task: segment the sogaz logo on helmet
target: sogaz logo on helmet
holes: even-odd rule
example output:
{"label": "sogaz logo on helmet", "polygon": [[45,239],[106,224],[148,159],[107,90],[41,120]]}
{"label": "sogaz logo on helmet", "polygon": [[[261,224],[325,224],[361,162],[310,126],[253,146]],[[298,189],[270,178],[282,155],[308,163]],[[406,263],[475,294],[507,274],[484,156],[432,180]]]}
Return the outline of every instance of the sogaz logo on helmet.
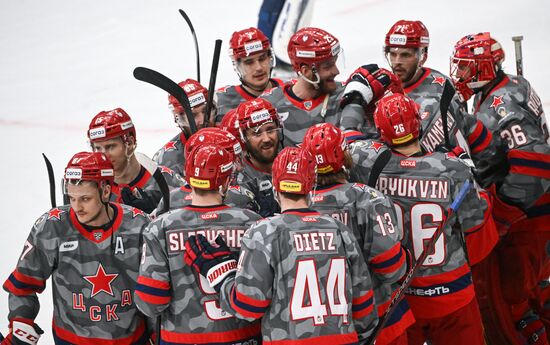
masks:
{"label": "sogaz logo on helmet", "polygon": [[399,45],[405,45],[407,42],[407,35],[393,34],[391,35],[390,36],[389,42],[390,44]]}
{"label": "sogaz logo on helmet", "polygon": [[201,93],[199,93],[190,97],[189,96],[189,101],[190,105],[192,108],[197,106],[201,104],[206,102],[206,100],[204,95],[201,91]]}
{"label": "sogaz logo on helmet", "polygon": [[264,109],[257,111],[251,114],[251,120],[254,124],[255,123],[261,122],[269,120],[271,117],[268,111]]}
{"label": "sogaz logo on helmet", "polygon": [[249,55],[255,52],[261,51],[263,47],[262,42],[259,40],[251,42],[245,44],[244,47],[246,54]]}
{"label": "sogaz logo on helmet", "polygon": [[89,136],[93,141],[93,139],[102,138],[106,136],[106,131],[104,127],[100,127],[96,128],[89,130]]}
{"label": "sogaz logo on helmet", "polygon": [[76,168],[67,168],[65,172],[65,179],[81,179],[82,177],[82,169]]}

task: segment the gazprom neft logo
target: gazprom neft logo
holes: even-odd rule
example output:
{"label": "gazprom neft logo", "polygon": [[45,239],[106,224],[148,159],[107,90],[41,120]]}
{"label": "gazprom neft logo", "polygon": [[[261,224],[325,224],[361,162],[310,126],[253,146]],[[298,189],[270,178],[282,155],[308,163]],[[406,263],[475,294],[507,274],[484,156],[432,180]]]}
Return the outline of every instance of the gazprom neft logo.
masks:
{"label": "gazprom neft logo", "polygon": [[192,108],[197,106],[201,104],[206,102],[206,100],[204,95],[201,91],[201,93],[199,93],[189,97],[189,101],[190,105]]}
{"label": "gazprom neft logo", "polygon": [[82,177],[82,169],[76,168],[69,168],[65,170],[65,179],[81,179]]}
{"label": "gazprom neft logo", "polygon": [[389,43],[395,45],[405,45],[407,42],[407,37],[406,35],[396,34],[392,34],[389,39]]}
{"label": "gazprom neft logo", "polygon": [[263,47],[262,42],[259,40],[251,42],[245,44],[244,47],[246,54],[249,55],[256,52],[261,51]]}
{"label": "gazprom neft logo", "polygon": [[133,123],[131,122],[133,121],[127,121],[123,123],[120,126],[122,130],[126,130],[126,129],[134,127]]}
{"label": "gazprom neft logo", "polygon": [[259,111],[258,111],[251,114],[251,121],[254,123],[263,122],[271,119],[271,117],[268,111],[264,109]]}
{"label": "gazprom neft logo", "polygon": [[316,55],[315,51],[308,51],[300,50],[296,50],[296,56],[298,57],[311,58],[315,58],[316,56]]}
{"label": "gazprom neft logo", "polygon": [[99,127],[97,128],[96,128],[89,130],[89,135],[90,139],[95,140],[93,139],[104,138],[106,135],[106,131],[104,127]]}

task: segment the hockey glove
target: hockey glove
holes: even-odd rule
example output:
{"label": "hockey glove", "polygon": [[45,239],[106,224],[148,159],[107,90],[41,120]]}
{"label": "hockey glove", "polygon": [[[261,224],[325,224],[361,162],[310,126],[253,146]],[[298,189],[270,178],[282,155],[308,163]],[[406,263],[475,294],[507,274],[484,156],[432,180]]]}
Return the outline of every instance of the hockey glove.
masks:
{"label": "hockey glove", "polygon": [[371,64],[367,65],[364,65],[358,68],[351,74],[346,83],[346,86],[340,104],[340,108],[342,109],[347,105],[351,103],[361,104],[364,108],[373,101],[379,100],[385,94],[385,89],[391,84],[391,80],[385,69],[380,69],[377,64]]}
{"label": "hockey glove", "polygon": [[219,293],[224,280],[231,274],[235,273],[237,269],[237,258],[235,254],[231,252],[223,239],[219,235],[216,239],[214,244],[210,244],[204,236],[199,234],[199,235],[189,237],[185,244],[185,249],[184,260],[187,265],[193,267],[197,272],[205,277],[212,288]]}
{"label": "hockey glove", "polygon": [[3,345],[34,345],[38,343],[40,336],[44,333],[42,329],[31,320],[25,319],[14,319],[10,321],[10,332],[5,339],[2,340],[0,344]]}
{"label": "hockey glove", "polygon": [[129,187],[124,187],[121,191],[121,197],[124,204],[137,208],[149,214],[157,207],[158,202],[155,201],[154,198],[140,188],[136,188],[132,191]]}

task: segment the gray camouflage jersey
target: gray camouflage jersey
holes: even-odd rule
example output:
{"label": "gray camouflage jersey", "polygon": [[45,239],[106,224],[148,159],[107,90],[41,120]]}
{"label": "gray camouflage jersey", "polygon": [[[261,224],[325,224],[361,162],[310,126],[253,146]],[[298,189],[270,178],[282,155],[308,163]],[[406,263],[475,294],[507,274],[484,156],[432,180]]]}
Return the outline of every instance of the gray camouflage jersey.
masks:
{"label": "gray camouflage jersey", "polygon": [[136,289],[136,304],[143,313],[152,317],[161,315],[161,342],[167,344],[213,344],[226,345],[247,343],[252,345],[260,343],[260,323],[251,323],[234,317],[220,309],[218,296],[205,278],[197,274],[193,268],[186,265],[183,258],[184,244],[190,235],[203,234],[209,241],[213,241],[220,234],[232,250],[238,253],[243,235],[248,227],[261,218],[253,212],[223,205],[208,207],[187,206],[182,209],[171,211],[156,218],[144,232],[144,255],[142,259]]}
{"label": "gray camouflage jersey", "polygon": [[360,183],[346,183],[320,187],[316,188],[311,197],[311,207],[323,214],[327,214],[340,221],[352,229],[368,265],[373,279],[376,304],[381,305],[387,302],[391,297],[391,284],[399,280],[406,272],[406,254],[402,247],[400,242],[403,236],[403,230],[399,227],[393,203],[390,199],[375,189]]}
{"label": "gray camouflage jersey", "polygon": [[308,128],[316,124],[327,122],[339,127],[341,111],[339,107],[339,102],[344,90],[344,88],[341,82],[336,82],[338,88],[331,94],[323,94],[314,99],[301,100],[294,96],[291,90],[294,83],[290,82],[281,87],[272,89],[263,93],[261,97],[267,99],[276,109],[281,119],[283,127],[283,143],[285,147],[290,146],[295,146],[303,141],[303,138]]}
{"label": "gray camouflage jersey", "polygon": [[[217,89],[215,95],[215,100],[217,107],[216,123],[221,122],[222,118],[229,110],[237,108],[241,103],[255,99],[257,97],[250,93],[245,90],[242,85],[230,85]],[[271,84],[275,87],[279,87],[283,85],[283,81],[279,79],[270,79]]]}
{"label": "gray camouflage jersey", "polygon": [[275,201],[272,183],[272,177],[271,173],[263,171],[257,169],[247,157],[244,161],[243,168],[237,175],[237,185],[241,187],[248,192],[251,192],[254,196],[255,203],[257,204],[259,214],[263,217],[268,217],[280,212],[280,205]]}
{"label": "gray camouflage jersey", "polygon": [[160,149],[157,151],[153,157],[153,159],[158,165],[167,167],[177,173],[181,177],[185,176],[184,170],[185,162],[184,149],[186,141],[185,135],[181,132],[173,138]]}
{"label": "gray camouflage jersey", "polygon": [[3,286],[9,294],[9,319],[18,318],[34,320],[39,310],[37,294],[44,290],[47,279],[51,276],[53,295],[53,330],[55,344],[146,344],[148,340],[145,324],[145,318],[134,305],[134,287],[137,279],[140,256],[141,235],[150,220],[143,211],[125,205],[111,204],[116,211],[112,227],[108,229],[88,229],[78,222],[76,215],[68,205],[55,208],[42,215],[34,224],[15,269]]}
{"label": "gray camouflage jersey", "polygon": [[[453,155],[437,152],[407,157],[392,151],[392,157],[384,168],[377,182],[377,189],[391,198],[395,204],[400,227],[404,229],[404,237],[402,243],[411,253],[414,260],[420,256],[439,223],[445,220],[444,231],[436,243],[433,253],[426,258],[407,291],[407,298],[415,315],[420,318],[430,318],[444,316],[468,304],[474,296],[470,270],[467,263],[461,235],[457,232],[473,232],[484,226],[486,221],[485,214],[488,208],[486,200],[480,197],[476,188],[471,189],[458,209],[450,218],[446,219],[447,211],[465,182],[473,178],[469,167],[461,160]],[[388,147],[375,141],[357,141],[350,146],[354,165],[351,171],[353,180],[365,181],[368,177],[376,157]]]}
{"label": "gray camouflage jersey", "polygon": [[[507,203],[518,207],[527,213],[528,218],[546,217],[550,214],[548,201],[544,202],[544,196],[550,191],[550,144],[546,120],[541,101],[527,80],[519,76],[503,75],[501,81],[493,87],[483,99],[481,94],[476,94],[474,101],[474,115],[482,121],[495,138],[502,140],[499,148],[507,157],[507,165],[501,165],[498,173],[503,174],[505,178],[501,181],[496,180],[498,196]],[[543,226],[548,229],[547,220]]]}
{"label": "gray camouflage jersey", "polygon": [[263,342],[267,344],[311,344],[317,341],[321,344],[348,344],[357,342],[358,338],[365,339],[371,332],[377,321],[370,275],[360,249],[351,231],[346,226],[329,216],[323,216],[312,209],[288,210],[281,214],[261,221],[251,227],[244,235],[236,275],[232,275],[224,281],[220,294],[221,308],[247,320],[261,319]]}

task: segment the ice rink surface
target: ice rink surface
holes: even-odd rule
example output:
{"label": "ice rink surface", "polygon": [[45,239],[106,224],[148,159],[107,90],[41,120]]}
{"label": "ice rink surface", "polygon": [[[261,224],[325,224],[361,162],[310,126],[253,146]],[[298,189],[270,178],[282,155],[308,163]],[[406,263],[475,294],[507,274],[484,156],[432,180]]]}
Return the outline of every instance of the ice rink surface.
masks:
{"label": "ice rink surface", "polygon": [[[151,155],[178,132],[167,106],[167,95],[159,89],[133,79],[132,72],[135,67],[144,66],[157,70],[178,82],[189,77],[196,78],[196,66],[193,40],[188,28],[177,10],[182,7],[191,18],[197,33],[201,50],[202,82],[207,87],[215,38],[223,40],[217,87],[238,82],[227,54],[227,43],[232,32],[256,25],[260,0],[232,1],[121,0],[117,1],[19,0],[0,2],[0,98],[1,216],[4,222],[0,227],[0,284],[4,281],[13,269],[33,223],[39,216],[50,208],[48,180],[41,153],[46,153],[53,162],[57,183],[69,158],[78,151],[88,150],[86,132],[90,119],[100,111],[121,107],[131,115],[137,128],[138,150]],[[550,27],[546,17],[550,10],[550,2],[540,0],[506,1],[486,0],[442,1],[316,0],[311,25],[321,27],[338,37],[345,52],[345,69],[341,70],[340,80],[345,80],[348,74],[359,65],[373,63],[388,68],[382,53],[384,35],[392,24],[399,19],[422,20],[429,29],[431,39],[427,66],[448,74],[449,59],[454,43],[465,34],[489,31],[502,43],[506,53],[505,71],[516,74],[512,36],[523,35],[524,73],[540,96],[546,109],[550,113],[550,72],[548,68]],[[49,286],[41,296],[41,311],[36,321],[46,332],[40,344],[53,344],[51,333],[52,302]],[[7,332],[7,294],[2,290],[0,294],[0,332]],[[62,199],[58,190],[58,203]]]}

